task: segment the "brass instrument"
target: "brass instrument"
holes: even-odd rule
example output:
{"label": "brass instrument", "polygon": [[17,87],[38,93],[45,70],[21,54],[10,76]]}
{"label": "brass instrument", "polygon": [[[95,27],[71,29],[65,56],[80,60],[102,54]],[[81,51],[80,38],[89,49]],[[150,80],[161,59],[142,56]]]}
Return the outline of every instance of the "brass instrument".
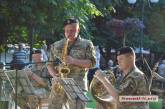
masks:
{"label": "brass instrument", "polygon": [[[69,73],[70,73],[70,69],[68,67],[66,63],[66,59],[65,59],[68,53],[67,54],[68,50],[67,51],[68,47],[68,43],[69,41],[67,38],[64,44],[64,46],[62,52],[61,58],[62,64],[60,64],[58,68],[58,72],[60,76],[60,78],[66,78]],[[54,82],[53,88],[56,93],[62,93],[60,94],[64,93],[64,89],[63,88],[60,84],[60,82],[56,82],[55,84]]]}
{"label": "brass instrument", "polygon": [[[103,109],[116,109],[116,105],[114,101],[113,102],[113,97],[109,95],[104,86],[97,78],[93,78],[92,82],[91,80],[90,89],[91,93],[93,97],[97,102]],[[108,71],[103,71],[103,72],[110,81],[112,84],[113,85],[114,85],[116,80],[114,75],[112,71],[110,70]]]}
{"label": "brass instrument", "polygon": [[66,63],[66,59],[65,59],[68,53],[68,44],[69,40],[67,39],[66,39],[62,52],[61,58],[63,62],[64,63],[60,65],[59,68],[58,72],[62,78],[66,78],[68,74],[69,72],[70,74],[70,69],[68,67]]}

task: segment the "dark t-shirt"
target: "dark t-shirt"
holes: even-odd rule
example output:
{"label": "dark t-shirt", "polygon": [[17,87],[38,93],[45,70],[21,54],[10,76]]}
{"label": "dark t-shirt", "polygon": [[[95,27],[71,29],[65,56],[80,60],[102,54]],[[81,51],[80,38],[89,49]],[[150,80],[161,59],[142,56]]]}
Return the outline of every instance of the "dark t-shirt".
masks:
{"label": "dark t-shirt", "polygon": [[91,68],[93,69],[89,69],[87,76],[87,78],[90,86],[90,84],[96,71],[97,70],[100,68]]}

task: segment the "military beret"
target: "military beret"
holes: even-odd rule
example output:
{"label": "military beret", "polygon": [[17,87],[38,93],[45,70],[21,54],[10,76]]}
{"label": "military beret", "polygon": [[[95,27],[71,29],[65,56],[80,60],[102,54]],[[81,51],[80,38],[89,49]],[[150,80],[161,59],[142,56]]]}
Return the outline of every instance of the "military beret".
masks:
{"label": "military beret", "polygon": [[70,19],[66,19],[64,22],[64,26],[65,26],[69,24],[75,23],[79,23],[78,19],[73,18],[68,18]]}
{"label": "military beret", "polygon": [[34,49],[36,50],[33,50],[32,54],[41,54],[43,52],[39,49]]}
{"label": "military beret", "polygon": [[117,55],[120,55],[129,53],[133,54],[134,52],[133,48],[131,47],[123,47],[117,50]]}

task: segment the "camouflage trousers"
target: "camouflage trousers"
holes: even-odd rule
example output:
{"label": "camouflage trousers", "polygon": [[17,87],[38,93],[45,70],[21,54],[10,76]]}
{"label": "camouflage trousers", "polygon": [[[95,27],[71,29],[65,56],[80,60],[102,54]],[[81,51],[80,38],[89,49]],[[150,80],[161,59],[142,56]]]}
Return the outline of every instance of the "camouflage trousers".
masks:
{"label": "camouflage trousers", "polygon": [[85,109],[85,102],[83,102],[80,100],[72,100],[68,99],[68,98],[65,92],[63,91],[58,91],[54,90],[54,88],[55,90],[54,85],[52,85],[52,88],[48,101],[49,102],[48,109]]}

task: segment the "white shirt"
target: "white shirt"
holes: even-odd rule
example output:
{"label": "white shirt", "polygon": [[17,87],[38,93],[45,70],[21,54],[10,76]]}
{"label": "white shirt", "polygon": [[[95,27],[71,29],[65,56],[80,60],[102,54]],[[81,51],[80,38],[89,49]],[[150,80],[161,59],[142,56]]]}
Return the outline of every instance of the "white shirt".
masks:
{"label": "white shirt", "polygon": [[158,68],[158,72],[160,76],[165,77],[165,64],[161,63],[163,64],[160,64]]}

